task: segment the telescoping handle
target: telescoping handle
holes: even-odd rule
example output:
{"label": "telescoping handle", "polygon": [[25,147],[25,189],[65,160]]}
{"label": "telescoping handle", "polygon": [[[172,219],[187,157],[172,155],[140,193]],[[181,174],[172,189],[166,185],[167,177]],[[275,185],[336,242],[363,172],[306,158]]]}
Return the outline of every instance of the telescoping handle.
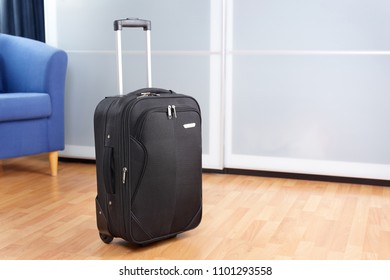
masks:
{"label": "telescoping handle", "polygon": [[151,30],[151,22],[150,20],[146,20],[135,18],[128,18],[126,19],[115,20],[114,23],[114,29],[115,31],[120,30],[124,27],[128,27],[132,28],[141,27],[145,30],[143,31]]}
{"label": "telescoping handle", "polygon": [[146,31],[147,65],[147,87],[150,88],[152,87],[151,61],[151,41],[150,37],[151,25],[151,20],[146,20],[135,18],[128,18],[124,19],[114,20],[114,31],[116,32],[117,46],[117,57],[118,77],[119,95],[123,95],[123,77],[122,54],[122,45],[121,32],[123,28],[143,28],[144,31]]}

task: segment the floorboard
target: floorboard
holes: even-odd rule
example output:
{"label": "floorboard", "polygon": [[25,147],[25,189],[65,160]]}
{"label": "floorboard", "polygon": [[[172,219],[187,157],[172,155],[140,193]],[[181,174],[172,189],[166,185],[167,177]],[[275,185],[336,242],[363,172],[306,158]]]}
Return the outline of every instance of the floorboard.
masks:
{"label": "floorboard", "polygon": [[390,259],[390,187],[261,177],[256,176],[203,173],[203,219],[198,228],[168,240],[144,247],[137,247],[117,238],[108,246],[100,240],[96,226],[95,216],[96,176],[94,163],[59,162],[58,177],[51,177],[47,156],[33,156],[14,159],[3,160],[0,165],[0,259],[36,259],[40,260],[73,259],[79,260],[118,259],[158,260],[171,259],[194,260],[264,259],[271,260],[327,260],[332,259],[341,260]]}

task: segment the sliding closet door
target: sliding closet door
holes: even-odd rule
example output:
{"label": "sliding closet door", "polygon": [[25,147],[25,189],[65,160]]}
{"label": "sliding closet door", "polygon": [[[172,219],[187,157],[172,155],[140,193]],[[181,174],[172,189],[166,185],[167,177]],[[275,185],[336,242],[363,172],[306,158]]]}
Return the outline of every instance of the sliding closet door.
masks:
{"label": "sliding closet door", "polygon": [[[67,157],[94,158],[93,119],[94,110],[99,101],[105,97],[118,94],[115,48],[115,34],[113,30],[113,20],[121,18],[134,17],[152,20],[152,66],[153,86],[170,89],[193,96],[199,101],[202,110],[203,160],[205,168],[222,168],[221,150],[219,144],[221,140],[221,48],[221,1],[197,0],[166,0],[162,1],[148,0],[139,1],[135,0],[69,0],[63,1],[45,0],[46,23],[48,42],[66,50],[69,56],[69,66],[67,79],[65,112],[66,126],[65,150],[61,155]],[[124,69],[124,91],[129,92],[146,86],[145,33],[140,29],[127,30],[123,30]]]}
{"label": "sliding closet door", "polygon": [[[94,158],[93,113],[98,102],[106,96],[117,94],[115,48],[115,37],[112,25],[114,18],[138,17],[152,20],[152,43],[153,85],[192,95],[201,103],[203,122],[203,168],[233,168],[381,179],[390,179],[390,132],[388,128],[390,96],[390,32],[389,1],[311,0],[189,0],[145,1],[127,0],[74,0],[58,1],[46,0],[45,5],[48,42],[66,50],[69,56],[65,111],[66,125],[66,148],[61,156]],[[145,86],[146,82],[144,49],[145,45],[144,33],[139,30],[125,30],[123,35],[125,92]]]}
{"label": "sliding closet door", "polygon": [[390,179],[390,131],[389,127],[390,113],[389,107],[390,99],[390,2],[385,0],[368,1],[328,0],[297,1],[279,0],[227,0],[227,21],[226,148],[225,167],[290,172],[383,179]]}

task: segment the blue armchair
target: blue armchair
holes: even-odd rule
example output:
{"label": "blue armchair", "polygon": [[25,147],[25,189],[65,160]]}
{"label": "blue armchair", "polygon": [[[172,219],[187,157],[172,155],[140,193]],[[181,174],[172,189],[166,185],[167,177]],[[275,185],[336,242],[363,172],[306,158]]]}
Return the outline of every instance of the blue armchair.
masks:
{"label": "blue armchair", "polygon": [[49,153],[51,172],[53,176],[57,176],[58,156],[58,151],[64,149],[64,93],[67,63],[67,54],[63,51],[34,40],[4,34],[0,34],[0,160],[8,158],[44,153]]}

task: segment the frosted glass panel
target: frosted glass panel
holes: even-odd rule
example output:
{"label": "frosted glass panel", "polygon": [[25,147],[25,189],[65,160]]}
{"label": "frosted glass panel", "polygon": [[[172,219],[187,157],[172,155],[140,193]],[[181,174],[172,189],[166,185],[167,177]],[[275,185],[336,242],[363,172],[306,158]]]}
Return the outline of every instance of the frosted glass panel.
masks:
{"label": "frosted glass panel", "polygon": [[336,161],[379,163],[390,164],[390,132],[388,128],[390,96],[390,56],[286,56],[235,56],[233,64],[233,128],[232,132],[233,140],[232,153],[237,154],[304,159],[312,159]]}
{"label": "frosted glass panel", "polygon": [[[152,20],[152,44],[154,50],[208,50],[210,45],[210,4],[208,0],[166,0],[162,1],[148,0],[77,0],[65,0],[57,2],[58,16],[58,38],[60,47],[70,50],[115,50],[115,34],[113,28],[113,21],[120,18],[135,17]],[[139,50],[145,50],[145,33],[140,30],[127,30],[123,34],[123,43],[124,49]]]}
{"label": "frosted glass panel", "polygon": [[361,0],[357,1],[347,0],[296,0],[292,1],[282,0],[233,0],[233,10],[234,40],[233,45],[235,50],[242,50],[269,49],[274,50],[287,49],[302,50],[306,49],[325,50],[390,50],[390,44],[390,20],[390,0]]}

